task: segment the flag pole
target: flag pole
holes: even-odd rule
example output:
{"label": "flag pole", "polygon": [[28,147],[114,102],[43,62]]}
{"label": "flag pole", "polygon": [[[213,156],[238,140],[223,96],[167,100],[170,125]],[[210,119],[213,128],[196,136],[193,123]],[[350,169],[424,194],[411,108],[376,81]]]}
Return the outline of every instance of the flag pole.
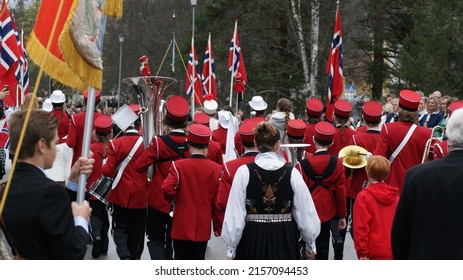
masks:
{"label": "flag pole", "polygon": [[[232,106],[233,85],[234,77],[234,65],[232,65],[231,75],[230,90],[229,106]],[[238,20],[235,20],[235,27],[233,35],[233,48],[232,53],[233,51],[233,57],[237,54],[235,53],[236,43],[236,38],[237,30]],[[232,60],[235,61],[235,59]]]}
{"label": "flag pole", "polygon": [[191,104],[191,117],[193,120],[194,116],[194,110],[195,112],[194,105],[194,99],[196,94],[195,90],[195,86],[196,72],[195,74],[196,68],[195,60],[194,53],[195,55],[194,42],[194,37],[192,37],[192,77],[190,77],[191,82],[190,83],[191,87],[192,85]]}
{"label": "flag pole", "polygon": [[209,81],[208,88],[208,93],[211,94],[212,82],[212,54],[211,37],[211,33],[209,32],[208,42],[209,56],[209,63],[208,67],[209,69],[208,76]]}
{"label": "flag pole", "polygon": [[171,68],[173,73],[175,73],[175,61],[176,57],[175,51],[176,47],[175,32],[175,26],[176,18],[175,9],[173,9],[172,22],[173,20],[172,27],[172,55]]}
{"label": "flag pole", "polygon": [[[88,92],[86,112],[84,130],[82,151],[81,156],[89,159],[90,154],[91,134],[92,134],[93,126],[94,113],[95,103],[96,89],[90,86]],[[82,205],[83,201],[84,201],[87,181],[87,175],[80,173],[79,178],[76,201],[78,205]]]}

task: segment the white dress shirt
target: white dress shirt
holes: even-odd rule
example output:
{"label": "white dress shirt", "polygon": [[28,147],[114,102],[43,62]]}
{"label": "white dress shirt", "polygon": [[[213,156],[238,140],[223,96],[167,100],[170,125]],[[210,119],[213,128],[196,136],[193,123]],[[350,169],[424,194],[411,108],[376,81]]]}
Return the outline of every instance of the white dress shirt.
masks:
{"label": "white dress shirt", "polygon": [[[227,246],[227,257],[235,257],[235,251],[240,241],[245,225],[246,209],[245,205],[246,195],[246,190],[249,180],[249,168],[245,165],[240,167],[235,174],[227,204],[221,235]],[[292,214],[297,224],[303,239],[306,243],[306,249],[312,253],[316,253],[315,241],[320,231],[320,222],[310,193],[299,171],[293,168],[291,174],[290,183],[294,193]],[[277,154],[273,152],[269,152],[256,155],[255,163],[260,167],[266,170],[276,170],[282,167],[284,163],[278,160]]]}

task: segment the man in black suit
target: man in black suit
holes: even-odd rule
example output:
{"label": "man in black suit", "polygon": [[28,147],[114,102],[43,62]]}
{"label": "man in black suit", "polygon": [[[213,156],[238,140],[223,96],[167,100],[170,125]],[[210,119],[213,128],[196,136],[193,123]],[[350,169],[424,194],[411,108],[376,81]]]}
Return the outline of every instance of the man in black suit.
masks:
{"label": "man in black suit", "polygon": [[449,155],[441,159],[413,167],[407,172],[403,191],[400,198],[393,223],[391,240],[394,259],[463,259],[463,244],[460,239],[463,234],[463,224],[460,219],[463,208],[463,108],[453,112],[447,124],[446,133],[448,139]]}
{"label": "man in black suit", "polygon": [[[83,259],[89,238],[87,221],[91,213],[91,209],[86,201],[81,206],[71,202],[65,189],[57,183],[47,178],[43,171],[52,167],[56,154],[56,146],[59,140],[57,132],[58,123],[55,117],[48,112],[32,109],[18,157],[18,163],[13,175],[10,188],[7,195],[3,216],[3,221],[8,235],[17,254],[17,258],[32,259]],[[10,150],[15,152],[26,115],[27,110],[21,110],[11,115],[9,122],[10,136]],[[80,172],[90,175],[94,159],[79,158],[72,168],[66,186],[77,190],[77,184]]]}

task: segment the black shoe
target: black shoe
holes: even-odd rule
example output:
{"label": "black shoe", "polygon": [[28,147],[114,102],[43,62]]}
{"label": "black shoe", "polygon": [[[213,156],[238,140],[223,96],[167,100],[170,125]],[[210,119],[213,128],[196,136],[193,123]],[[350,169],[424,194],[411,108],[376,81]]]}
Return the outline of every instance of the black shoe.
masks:
{"label": "black shoe", "polygon": [[342,260],[343,258],[343,253],[344,245],[342,240],[337,240],[334,246],[334,260]]}
{"label": "black shoe", "polygon": [[100,257],[101,253],[101,239],[100,237],[96,237],[93,243],[92,253],[92,257],[96,259]]}

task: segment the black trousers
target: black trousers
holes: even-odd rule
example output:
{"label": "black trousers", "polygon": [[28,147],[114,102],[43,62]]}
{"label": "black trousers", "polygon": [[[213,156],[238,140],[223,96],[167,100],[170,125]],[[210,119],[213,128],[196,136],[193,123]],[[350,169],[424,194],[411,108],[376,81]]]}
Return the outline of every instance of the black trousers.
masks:
{"label": "black trousers", "polygon": [[92,209],[92,212],[90,217],[91,233],[92,239],[94,242],[97,238],[101,238],[101,252],[106,254],[108,250],[109,240],[108,234],[110,225],[109,222],[108,212],[106,209],[107,205],[98,200],[89,200],[89,204]]}
{"label": "black trousers", "polygon": [[174,252],[173,256],[175,260],[205,260],[205,256],[207,245],[207,241],[203,242],[180,240],[173,239],[173,252]]}
{"label": "black trousers", "polygon": [[127,259],[136,260],[140,259],[144,248],[144,243],[146,220],[146,209],[130,209],[121,207],[117,205],[113,205],[112,220],[112,231],[117,253],[120,259]]}
{"label": "black trousers", "polygon": [[328,221],[324,222],[321,222],[321,228],[320,233],[316,239],[316,248],[317,252],[316,257],[317,260],[328,260],[329,251],[330,235],[330,222],[332,221]]}
{"label": "black trousers", "polygon": [[172,217],[168,214],[157,210],[149,206],[147,208],[148,218],[147,216],[146,232],[148,240],[147,245],[150,254],[151,260],[172,260],[172,248],[171,231]]}

